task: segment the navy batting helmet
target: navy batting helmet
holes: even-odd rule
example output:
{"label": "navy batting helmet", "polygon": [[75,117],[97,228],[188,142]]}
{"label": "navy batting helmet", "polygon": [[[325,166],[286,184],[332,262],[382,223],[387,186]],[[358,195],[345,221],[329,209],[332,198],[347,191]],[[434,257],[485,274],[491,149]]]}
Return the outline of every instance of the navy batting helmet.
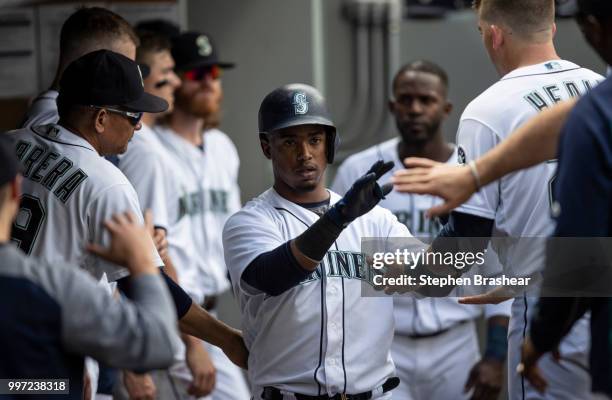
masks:
{"label": "navy batting helmet", "polygon": [[287,84],[276,89],[267,95],[262,102],[259,111],[259,134],[269,134],[274,131],[290,127],[311,124],[324,126],[327,134],[327,145],[326,154],[328,163],[332,163],[339,143],[339,136],[328,112],[324,98],[315,88],[305,84]]}

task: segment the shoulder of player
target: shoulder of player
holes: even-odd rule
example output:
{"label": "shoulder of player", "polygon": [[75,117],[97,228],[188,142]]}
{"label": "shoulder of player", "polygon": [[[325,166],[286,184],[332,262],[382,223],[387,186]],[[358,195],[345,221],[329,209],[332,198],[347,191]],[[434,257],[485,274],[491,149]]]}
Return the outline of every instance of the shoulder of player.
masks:
{"label": "shoulder of player", "polygon": [[211,149],[213,154],[223,154],[223,157],[227,157],[228,155],[232,155],[236,159],[238,159],[238,152],[236,146],[228,135],[218,129],[217,128],[206,130],[204,138],[205,149]]}

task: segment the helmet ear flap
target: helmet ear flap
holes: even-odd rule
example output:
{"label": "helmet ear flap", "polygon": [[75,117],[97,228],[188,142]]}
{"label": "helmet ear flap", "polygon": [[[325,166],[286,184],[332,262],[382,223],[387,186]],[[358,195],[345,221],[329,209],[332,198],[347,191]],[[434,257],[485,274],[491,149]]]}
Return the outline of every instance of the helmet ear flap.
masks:
{"label": "helmet ear flap", "polygon": [[340,143],[340,137],[337,132],[335,128],[329,128],[327,130],[326,151],[326,155],[328,163],[332,164],[334,160],[336,151],[339,147]]}

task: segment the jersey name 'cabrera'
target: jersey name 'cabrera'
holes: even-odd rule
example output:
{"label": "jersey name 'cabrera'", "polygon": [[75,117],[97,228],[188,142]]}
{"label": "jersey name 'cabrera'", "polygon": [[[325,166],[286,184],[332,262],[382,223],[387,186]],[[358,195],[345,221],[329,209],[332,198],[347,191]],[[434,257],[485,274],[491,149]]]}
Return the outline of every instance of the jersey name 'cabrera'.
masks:
{"label": "jersey name 'cabrera'", "polygon": [[[391,297],[361,297],[361,289],[365,268],[360,242],[362,237],[407,237],[411,234],[388,210],[378,207],[351,223],[341,234],[314,273],[302,283],[278,296],[271,297],[251,287],[240,279],[248,265],[260,254],[271,250],[301,234],[320,218],[317,214],[283,198],[273,189],[269,189],[230,218],[223,232],[225,255],[235,293],[238,297],[243,316],[243,332],[246,345],[250,349],[249,374],[255,390],[272,384],[282,390],[311,395],[346,393],[360,393],[379,386],[395,373],[389,350],[393,335],[393,303]],[[331,193],[331,205],[341,199],[336,193]]]}
{"label": "jersey name 'cabrera'", "polygon": [[[101,156],[87,141],[59,125],[52,124],[23,129],[11,132],[10,136],[14,141],[17,156],[21,161],[24,179],[22,186],[23,194],[20,212],[17,217],[12,234],[12,239],[25,252],[51,262],[63,260],[77,264],[99,279],[105,274],[110,282],[129,275],[126,269],[87,254],[85,247],[91,242],[106,246],[110,245],[110,236],[102,223],[118,213],[132,211],[142,223],[142,215],[136,193],[126,177],[113,165]],[[151,242],[154,260],[157,266],[164,265]]]}

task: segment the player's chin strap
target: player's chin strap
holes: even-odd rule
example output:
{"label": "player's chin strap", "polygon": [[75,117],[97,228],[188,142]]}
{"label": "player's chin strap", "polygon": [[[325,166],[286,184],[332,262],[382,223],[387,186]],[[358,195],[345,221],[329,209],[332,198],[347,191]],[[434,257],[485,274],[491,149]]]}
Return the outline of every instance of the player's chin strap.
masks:
{"label": "player's chin strap", "polygon": [[399,385],[400,381],[398,377],[390,377],[381,386],[373,390],[357,394],[337,394],[333,396],[321,395],[306,395],[295,393],[287,393],[276,388],[268,386],[264,388],[261,397],[264,400],[283,400],[283,393],[293,395],[298,400],[368,400],[377,398],[377,397],[394,389]]}

